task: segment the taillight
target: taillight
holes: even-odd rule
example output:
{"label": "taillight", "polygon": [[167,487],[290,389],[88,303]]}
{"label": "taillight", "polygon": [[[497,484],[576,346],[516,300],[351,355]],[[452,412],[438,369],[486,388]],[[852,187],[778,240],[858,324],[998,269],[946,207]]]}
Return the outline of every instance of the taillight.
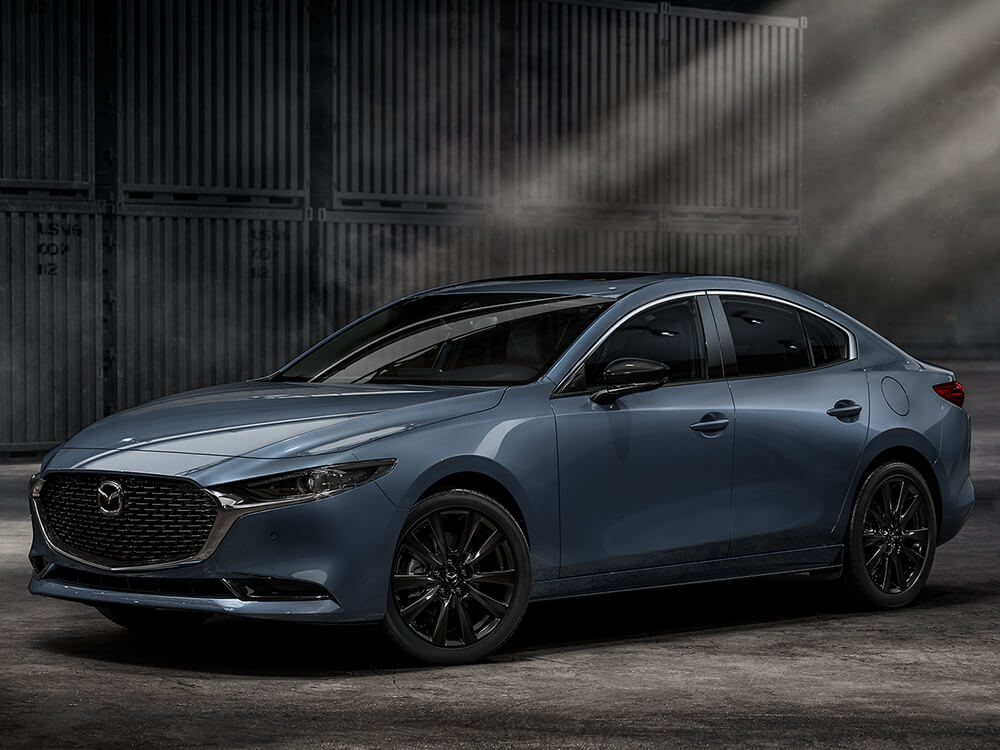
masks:
{"label": "taillight", "polygon": [[943,398],[959,407],[963,406],[965,398],[965,391],[963,386],[957,380],[952,382],[944,383],[933,386],[933,389]]}

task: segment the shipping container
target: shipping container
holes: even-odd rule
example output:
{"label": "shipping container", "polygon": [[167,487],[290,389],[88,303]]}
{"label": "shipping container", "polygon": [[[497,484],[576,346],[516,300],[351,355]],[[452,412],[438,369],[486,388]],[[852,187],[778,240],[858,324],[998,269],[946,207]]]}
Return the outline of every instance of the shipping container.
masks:
{"label": "shipping container", "polygon": [[671,6],[666,36],[668,40],[667,116],[664,128],[668,138],[669,165],[666,201],[670,206],[736,207],[766,211],[777,209],[798,210],[801,175],[802,57],[804,19],[726,13]]}
{"label": "shipping container", "polygon": [[102,415],[102,331],[103,309],[101,246],[103,222],[91,203],[75,202],[60,204],[22,202],[0,204],[0,307],[5,324],[0,327],[0,451],[44,448],[61,442]]}
{"label": "shipping container", "polygon": [[799,209],[803,20],[702,10],[655,3],[576,0],[524,0],[518,5],[516,146],[518,170],[517,199],[521,205],[562,206],[590,205],[742,207],[748,209]]}
{"label": "shipping container", "polygon": [[636,2],[580,2],[576,0],[523,0],[518,4],[516,129],[517,201],[536,206],[599,204],[655,205],[660,202],[660,182],[665,171],[664,93],[663,17],[658,3]]}
{"label": "shipping container", "polygon": [[799,239],[796,227],[765,226],[712,222],[672,225],[665,238],[665,262],[663,270],[702,274],[745,276],[795,287],[798,280],[798,260]]}
{"label": "shipping container", "polygon": [[0,198],[45,199],[92,199],[94,186],[94,83],[93,4],[88,0],[6,0],[0,4]]}
{"label": "shipping container", "polygon": [[507,274],[519,275],[577,272],[621,271],[664,271],[665,259],[662,237],[657,230],[657,222],[646,219],[585,218],[522,216],[517,218],[511,232]]}
{"label": "shipping container", "polygon": [[177,391],[267,375],[311,344],[318,335],[319,314],[315,307],[316,259],[310,248],[308,224],[301,220],[301,213],[262,209],[221,211],[196,208],[123,206],[115,219],[117,242],[112,263],[114,318],[112,349],[115,354],[113,408],[120,409]]}
{"label": "shipping container", "polygon": [[251,203],[279,206],[305,206],[309,198],[309,13],[307,0],[131,0],[120,4],[119,122],[118,185],[121,201]]}
{"label": "shipping container", "polygon": [[503,0],[373,0],[369,2],[341,0],[333,16],[334,64],[332,152],[334,174],[331,207],[406,208],[400,202],[479,207],[496,194],[498,177],[499,99],[499,10]]}
{"label": "shipping container", "polygon": [[318,307],[324,312],[327,331],[331,332],[363,314],[401,296],[444,284],[473,280],[493,275],[492,243],[494,231],[482,217],[472,216],[445,217],[432,215],[335,212],[321,212],[321,220],[316,222],[317,242],[323,265],[321,281],[322,295],[317,299]]}

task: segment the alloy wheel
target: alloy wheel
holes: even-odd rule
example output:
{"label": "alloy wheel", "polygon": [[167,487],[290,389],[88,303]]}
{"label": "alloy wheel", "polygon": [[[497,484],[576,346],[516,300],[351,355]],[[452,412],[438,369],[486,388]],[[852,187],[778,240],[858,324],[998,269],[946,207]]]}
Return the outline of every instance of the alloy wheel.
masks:
{"label": "alloy wheel", "polygon": [[928,522],[929,504],[922,490],[906,475],[894,475],[886,478],[878,485],[865,513],[862,539],[865,567],[872,582],[880,591],[889,594],[900,594],[906,592],[918,581],[927,561],[930,538]]}
{"label": "alloy wheel", "polygon": [[494,632],[512,608],[520,578],[511,539],[491,518],[471,508],[452,507],[431,512],[411,526],[400,541],[393,566],[391,581],[391,596],[399,616],[411,632],[427,643],[440,648],[458,648],[471,646]]}

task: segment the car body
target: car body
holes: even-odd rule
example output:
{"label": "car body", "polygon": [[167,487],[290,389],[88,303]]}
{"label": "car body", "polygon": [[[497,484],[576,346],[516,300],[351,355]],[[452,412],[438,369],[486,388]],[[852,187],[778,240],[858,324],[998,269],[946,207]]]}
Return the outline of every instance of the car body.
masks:
{"label": "car body", "polygon": [[[596,274],[480,281],[430,290],[384,307],[341,330],[268,378],[174,395],[110,416],[83,430],[47,456],[32,489],[32,593],[106,606],[126,606],[324,622],[382,620],[387,614],[387,598],[402,533],[423,499],[460,488],[486,497],[516,521],[530,555],[527,600],[776,573],[841,570],[854,502],[871,470],[890,461],[904,462],[920,475],[898,493],[925,488],[939,545],[957,534],[973,508],[969,416],[933,387],[958,388],[950,371],[918,361],[851,317],[806,294],[770,283],[731,277],[670,274]],[[658,367],[669,360],[669,377],[630,388],[610,367]],[[424,336],[405,360],[339,359],[345,352],[390,350]],[[398,335],[387,321],[425,308],[435,324]],[[448,369],[438,363],[446,347],[465,347],[466,364]],[[328,488],[309,496],[301,482]],[[408,576],[426,572],[411,560]]]}

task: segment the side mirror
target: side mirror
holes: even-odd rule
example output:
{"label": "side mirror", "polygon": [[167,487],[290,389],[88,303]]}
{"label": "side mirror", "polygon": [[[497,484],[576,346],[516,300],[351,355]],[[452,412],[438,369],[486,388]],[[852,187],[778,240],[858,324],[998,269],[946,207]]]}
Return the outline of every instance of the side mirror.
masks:
{"label": "side mirror", "polygon": [[659,361],[639,358],[622,358],[613,361],[607,365],[603,373],[605,387],[591,396],[591,400],[599,404],[610,404],[623,395],[657,388],[667,382],[669,374],[669,366]]}

